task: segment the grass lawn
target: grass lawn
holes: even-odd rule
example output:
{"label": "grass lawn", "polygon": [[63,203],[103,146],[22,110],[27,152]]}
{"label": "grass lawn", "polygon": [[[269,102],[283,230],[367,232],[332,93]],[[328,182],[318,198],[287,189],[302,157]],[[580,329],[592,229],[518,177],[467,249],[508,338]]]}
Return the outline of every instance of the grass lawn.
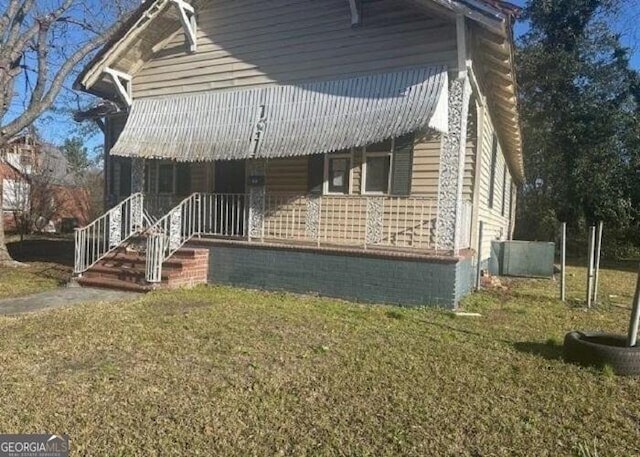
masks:
{"label": "grass lawn", "polygon": [[[556,301],[556,283],[545,281],[511,281],[507,290],[485,292],[467,298],[465,309],[483,314],[480,318],[456,317],[446,311],[358,305],[327,299],[217,287],[150,294],[131,303],[89,305],[0,319],[0,431],[69,433],[74,455],[149,456],[349,455],[482,456],[640,456],[640,381],[562,363],[560,346],[564,333],[572,329],[625,331],[636,274],[631,271],[604,270],[602,288],[605,304],[592,312]],[[581,299],[585,271],[576,267],[570,271],[570,298]]]}
{"label": "grass lawn", "polygon": [[34,236],[21,243],[14,237],[8,237],[7,242],[7,248],[13,259],[22,263],[22,267],[0,267],[0,299],[32,294],[56,288],[68,282],[71,275],[73,259],[73,241],[69,239],[49,238]]}

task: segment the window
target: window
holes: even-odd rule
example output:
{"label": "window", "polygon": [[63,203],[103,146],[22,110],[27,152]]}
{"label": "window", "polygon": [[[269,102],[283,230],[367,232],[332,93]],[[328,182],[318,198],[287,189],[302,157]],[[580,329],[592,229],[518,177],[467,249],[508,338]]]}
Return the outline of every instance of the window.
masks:
{"label": "window", "polygon": [[382,143],[371,145],[365,148],[363,157],[362,186],[362,193],[377,194],[388,194],[391,186],[390,180],[391,160],[393,148],[393,141],[389,140]]}
{"label": "window", "polygon": [[23,154],[21,154],[20,157],[20,165],[27,166],[32,165],[32,159],[31,155]]}
{"label": "window", "polygon": [[169,163],[163,163],[158,165],[158,182],[157,193],[174,193],[174,165]]}
{"label": "window", "polygon": [[367,153],[363,161],[364,165],[364,193],[375,193],[386,194],[389,190],[389,174],[391,162],[391,155],[388,153]]}
{"label": "window", "polygon": [[188,163],[162,162],[156,161],[146,161],[144,173],[144,192],[154,194],[158,193],[165,194],[173,194],[181,196],[185,196],[189,194],[191,190],[191,165]]}
{"label": "window", "polygon": [[488,204],[489,208],[493,208],[494,204],[495,185],[496,173],[497,160],[498,144],[496,135],[494,133],[492,144],[492,153],[490,174],[489,191]]}
{"label": "window", "polygon": [[325,157],[325,169],[324,192],[330,194],[350,194],[351,176],[351,169],[352,157],[351,153],[341,153],[339,154],[330,154]]}

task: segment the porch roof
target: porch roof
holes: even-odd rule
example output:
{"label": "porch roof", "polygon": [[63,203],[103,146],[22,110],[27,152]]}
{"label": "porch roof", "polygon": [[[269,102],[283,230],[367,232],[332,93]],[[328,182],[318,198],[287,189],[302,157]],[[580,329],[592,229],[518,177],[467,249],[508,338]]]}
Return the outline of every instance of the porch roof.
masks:
{"label": "porch roof", "polygon": [[405,134],[427,126],[443,132],[447,130],[448,112],[447,69],[441,65],[337,80],[321,81],[296,85],[275,85],[246,90],[228,91],[213,91],[187,95],[134,100],[124,129],[110,153],[114,155],[133,157],[173,159],[180,161],[195,161],[282,157],[322,153],[362,146]]}

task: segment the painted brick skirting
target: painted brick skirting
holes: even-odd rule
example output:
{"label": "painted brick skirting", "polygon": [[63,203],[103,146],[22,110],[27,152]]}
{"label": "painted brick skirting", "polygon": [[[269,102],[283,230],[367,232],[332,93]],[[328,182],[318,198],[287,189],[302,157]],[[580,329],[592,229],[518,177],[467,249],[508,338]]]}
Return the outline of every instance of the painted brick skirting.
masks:
{"label": "painted brick skirting", "polygon": [[395,304],[405,306],[437,306],[453,309],[462,297],[470,291],[472,282],[472,262],[470,258],[424,256],[356,251],[352,252],[340,249],[322,249],[306,247],[225,242],[210,240],[202,240],[197,247],[209,249],[209,261],[208,282],[269,290],[282,290],[300,293],[340,298],[363,302]]}

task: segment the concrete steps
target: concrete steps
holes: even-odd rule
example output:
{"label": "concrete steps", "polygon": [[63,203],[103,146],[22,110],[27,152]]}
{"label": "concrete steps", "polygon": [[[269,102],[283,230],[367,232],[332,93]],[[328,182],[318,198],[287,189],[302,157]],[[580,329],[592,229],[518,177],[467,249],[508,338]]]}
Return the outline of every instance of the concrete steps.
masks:
{"label": "concrete steps", "polygon": [[119,248],[82,274],[77,281],[81,286],[139,292],[146,292],[159,288],[168,288],[187,287],[206,283],[208,278],[208,249],[181,248],[163,263],[161,282],[157,284],[148,283],[145,278],[146,259],[143,253],[123,247]]}

